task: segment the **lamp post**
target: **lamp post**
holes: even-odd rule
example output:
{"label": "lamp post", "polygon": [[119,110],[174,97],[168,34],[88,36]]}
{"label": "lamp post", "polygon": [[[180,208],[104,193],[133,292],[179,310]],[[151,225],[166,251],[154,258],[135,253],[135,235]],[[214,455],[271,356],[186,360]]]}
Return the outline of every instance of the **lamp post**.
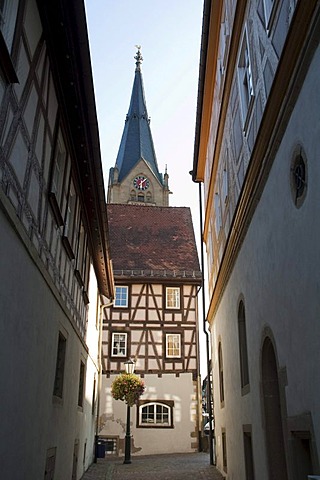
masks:
{"label": "lamp post", "polygon": [[[130,407],[127,403],[127,421],[126,426],[125,447],[125,455],[124,464],[130,464],[131,462],[131,442],[130,421]],[[125,369],[127,374],[131,374],[134,373],[135,363],[130,358],[125,364]]]}

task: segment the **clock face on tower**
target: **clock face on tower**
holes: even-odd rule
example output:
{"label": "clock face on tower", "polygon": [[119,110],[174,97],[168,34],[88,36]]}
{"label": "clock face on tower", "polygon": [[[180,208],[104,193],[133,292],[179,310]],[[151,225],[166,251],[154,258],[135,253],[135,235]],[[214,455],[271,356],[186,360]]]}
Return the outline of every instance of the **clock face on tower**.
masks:
{"label": "clock face on tower", "polygon": [[133,181],[133,184],[136,189],[140,190],[144,190],[148,189],[150,184],[148,179],[144,176],[142,175],[138,175],[140,176],[135,177]]}

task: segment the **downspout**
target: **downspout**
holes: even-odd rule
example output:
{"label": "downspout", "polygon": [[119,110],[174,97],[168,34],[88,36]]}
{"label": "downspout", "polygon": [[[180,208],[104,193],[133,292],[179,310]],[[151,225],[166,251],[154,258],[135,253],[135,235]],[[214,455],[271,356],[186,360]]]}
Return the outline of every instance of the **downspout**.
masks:
{"label": "downspout", "polygon": [[213,442],[214,440],[213,435],[212,422],[213,418],[212,405],[211,398],[212,400],[211,381],[210,356],[210,347],[209,334],[206,329],[206,322],[205,301],[204,262],[203,235],[202,231],[203,227],[202,208],[202,199],[201,184],[199,181],[199,202],[200,224],[200,241],[201,261],[202,283],[202,296],[203,318],[203,331],[206,337],[206,350],[207,372],[207,401],[209,420],[209,445],[210,461],[210,465],[214,465],[216,464],[213,452]]}
{"label": "downspout", "polygon": [[94,463],[98,462],[97,461],[97,448],[99,432],[99,425],[100,403],[101,390],[102,372],[102,339],[103,317],[103,313],[104,309],[109,308],[113,305],[113,300],[107,304],[100,305],[99,310],[99,326],[98,349],[98,377],[97,400],[97,414],[96,421],[95,444],[95,448]]}

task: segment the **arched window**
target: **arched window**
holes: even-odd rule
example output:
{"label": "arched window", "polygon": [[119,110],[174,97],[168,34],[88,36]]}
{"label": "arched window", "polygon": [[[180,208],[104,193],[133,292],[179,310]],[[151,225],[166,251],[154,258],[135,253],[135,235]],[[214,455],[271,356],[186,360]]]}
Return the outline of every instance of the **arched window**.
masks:
{"label": "arched window", "polygon": [[243,301],[240,301],[238,312],[238,327],[239,345],[240,361],[241,383],[241,387],[243,388],[249,385],[249,375],[248,358],[247,345],[246,326],[245,309]]}
{"label": "arched window", "polygon": [[146,200],[147,202],[151,202],[152,200],[152,196],[151,192],[147,192],[146,196]]}
{"label": "arched window", "polygon": [[149,402],[143,403],[139,406],[139,427],[172,427],[172,412],[173,402],[169,406],[168,402],[164,403],[160,402]]}
{"label": "arched window", "polygon": [[135,190],[131,190],[130,196],[130,200],[132,201],[136,201],[136,194]]}
{"label": "arched window", "polygon": [[221,406],[224,406],[224,381],[223,366],[222,349],[221,342],[219,342],[218,350],[218,354],[219,374],[219,380],[220,396],[220,400]]}
{"label": "arched window", "polygon": [[144,194],[141,192],[139,192],[138,195],[138,202],[144,202],[145,200]]}

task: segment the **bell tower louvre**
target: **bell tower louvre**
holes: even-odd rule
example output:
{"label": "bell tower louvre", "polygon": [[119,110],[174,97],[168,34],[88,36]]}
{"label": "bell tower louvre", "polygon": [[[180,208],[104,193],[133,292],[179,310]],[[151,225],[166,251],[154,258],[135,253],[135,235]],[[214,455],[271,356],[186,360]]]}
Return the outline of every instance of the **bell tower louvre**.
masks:
{"label": "bell tower louvre", "polygon": [[137,46],[138,50],[135,57],[136,63],[135,75],[128,114],[126,115],[125,124],[115,166],[110,169],[108,187],[107,202],[115,204],[135,204],[153,206],[169,206],[169,196],[170,192],[168,184],[168,175],[166,167],[164,175],[159,171],[150,126],[150,118],[147,111],[141,68],[141,64],[143,60],[141,53],[141,47]]}

